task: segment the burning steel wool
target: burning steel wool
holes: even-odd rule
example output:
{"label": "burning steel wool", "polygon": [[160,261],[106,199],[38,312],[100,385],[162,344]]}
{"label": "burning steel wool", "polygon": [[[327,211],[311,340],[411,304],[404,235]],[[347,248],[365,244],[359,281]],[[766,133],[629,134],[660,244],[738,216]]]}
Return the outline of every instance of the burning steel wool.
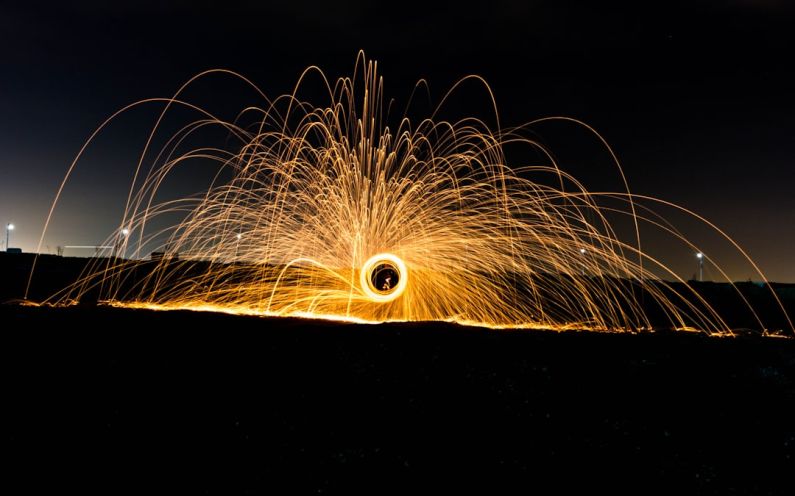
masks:
{"label": "burning steel wool", "polygon": [[[96,260],[78,283],[52,298],[56,304],[79,301],[91,293],[107,304],[164,309],[198,309],[260,315],[317,317],[363,322],[406,321],[449,321],[490,327],[613,330],[653,328],[646,309],[652,307],[675,328],[696,328],[712,333],[728,332],[729,326],[696,292],[664,281],[682,281],[659,260],[642,251],[638,224],[653,225],[693,248],[676,230],[641,204],[671,204],[630,193],[625,180],[620,192],[590,193],[526,132],[528,125],[510,129],[494,128],[474,117],[455,121],[389,119],[377,65],[360,54],[352,77],[327,83],[328,101],[316,104],[300,100],[294,92],[243,110],[243,114],[257,116],[253,126],[226,121],[181,98],[187,87],[209,74],[222,72],[249,81],[229,71],[209,71],[193,78],[171,98],[137,102],[115,114],[90,137],[89,144],[121,111],[152,101],[166,104],[136,168],[124,215],[107,244],[115,245],[117,257]],[[162,201],[157,197],[161,183],[192,160],[210,161],[218,165],[219,173],[201,194]],[[163,118],[178,107],[200,113],[201,119],[187,124],[156,154],[149,149]],[[179,145],[201,129],[215,126],[226,130],[234,150],[208,145],[185,152]],[[529,148],[547,158],[545,165],[508,164],[505,146]],[[607,216],[624,215],[635,225],[634,236],[621,240]],[[153,251],[162,253],[141,276],[142,260]],[[163,227],[159,221],[177,214],[180,220]]]}

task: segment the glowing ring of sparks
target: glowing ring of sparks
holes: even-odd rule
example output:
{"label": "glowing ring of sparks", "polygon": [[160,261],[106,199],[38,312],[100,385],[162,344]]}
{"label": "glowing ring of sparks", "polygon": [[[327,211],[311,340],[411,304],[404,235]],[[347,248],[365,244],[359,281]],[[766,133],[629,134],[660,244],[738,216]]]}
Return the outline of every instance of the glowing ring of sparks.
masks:
{"label": "glowing ring of sparks", "polygon": [[[360,285],[365,294],[373,301],[381,303],[392,301],[399,297],[407,287],[408,277],[408,272],[405,263],[398,257],[389,253],[382,253],[370,257],[363,265],[360,274]],[[384,267],[393,270],[397,276],[397,283],[385,289],[376,287],[374,280],[375,272],[373,272],[380,267]]]}

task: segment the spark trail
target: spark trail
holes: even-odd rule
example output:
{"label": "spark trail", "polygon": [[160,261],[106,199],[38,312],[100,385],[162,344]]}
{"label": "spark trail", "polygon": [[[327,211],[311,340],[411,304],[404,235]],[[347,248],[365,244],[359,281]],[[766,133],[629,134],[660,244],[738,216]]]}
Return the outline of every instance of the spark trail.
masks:
{"label": "spark trail", "polygon": [[[141,156],[118,229],[108,240],[126,257],[97,260],[78,282],[50,300],[59,303],[77,302],[93,291],[98,299],[114,305],[165,309],[186,308],[261,315],[320,317],[363,322],[440,320],[494,327],[569,328],[600,330],[647,329],[653,326],[646,309],[652,306],[675,328],[696,328],[712,333],[730,332],[727,323],[694,291],[667,283],[658,274],[682,282],[664,263],[643,252],[637,224],[651,225],[693,246],[647,205],[663,201],[631,195],[625,181],[621,192],[592,193],[559,167],[549,152],[530,137],[528,125],[503,130],[471,117],[452,122],[428,118],[415,122],[405,116],[390,127],[377,65],[360,54],[352,77],[325,82],[329,100],[319,106],[299,99],[296,92],[311,69],[303,74],[294,92],[269,101],[262,93],[264,106],[247,108],[231,123],[181,99],[185,88],[216,70],[194,77],[171,98],[146,100],[127,107],[158,101],[166,104]],[[160,186],[178,169],[198,160],[215,162],[220,172],[200,195],[160,201]],[[179,106],[199,113],[201,118],[182,127],[153,158],[150,147],[164,117]],[[207,126],[225,129],[233,148],[205,146],[184,151],[180,146]],[[508,165],[505,146],[523,146],[547,158],[543,165]],[[619,239],[609,217],[625,214],[636,227],[630,240]],[[143,277],[132,276],[150,251],[165,252]],[[254,124],[242,125],[243,116],[256,116]],[[91,135],[90,143],[118,112]],[[176,214],[178,221],[162,224]]]}

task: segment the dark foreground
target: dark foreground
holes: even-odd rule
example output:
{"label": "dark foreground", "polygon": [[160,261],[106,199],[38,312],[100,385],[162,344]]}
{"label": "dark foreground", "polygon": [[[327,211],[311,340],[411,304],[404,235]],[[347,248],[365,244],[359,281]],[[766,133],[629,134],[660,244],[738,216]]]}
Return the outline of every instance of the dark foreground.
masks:
{"label": "dark foreground", "polygon": [[407,494],[466,489],[489,493],[567,493],[574,488],[612,493],[794,494],[795,453],[795,340],[764,338],[719,339],[692,335],[605,335],[540,332],[496,332],[446,325],[351,326],[309,321],[245,318],[203,313],[127,311],[104,308],[41,309],[4,306],[0,308],[2,345],[4,486],[16,488],[14,494],[133,493],[279,494],[282,490],[321,493],[357,488],[375,494],[404,490]]}

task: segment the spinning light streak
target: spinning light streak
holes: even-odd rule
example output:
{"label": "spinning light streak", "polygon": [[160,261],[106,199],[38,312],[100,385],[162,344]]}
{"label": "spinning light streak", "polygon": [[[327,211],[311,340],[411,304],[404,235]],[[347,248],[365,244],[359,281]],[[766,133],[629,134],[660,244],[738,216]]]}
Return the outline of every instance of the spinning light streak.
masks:
{"label": "spinning light streak", "polygon": [[[654,203],[681,208],[653,198],[631,195],[625,182],[620,192],[590,193],[574,177],[560,169],[550,153],[530,137],[529,127],[545,119],[507,130],[472,117],[451,122],[430,117],[414,122],[407,116],[390,124],[377,65],[360,54],[352,78],[341,78],[332,85],[318,69],[310,68],[301,76],[294,92],[269,101],[262,93],[264,106],[246,108],[234,122],[226,121],[181,98],[186,88],[210,74],[226,73],[250,82],[230,71],[210,71],[194,77],[171,98],[139,101],[109,118],[89,139],[86,146],[119,114],[136,105],[164,101],[165,107],[141,156],[117,232],[109,239],[123,257],[95,261],[79,282],[50,300],[66,304],[93,296],[114,305],[165,309],[186,308],[261,315],[320,317],[363,322],[440,320],[494,327],[612,330],[653,328],[650,307],[673,328],[696,328],[712,333],[730,332],[728,323],[691,288],[666,282],[658,276],[682,282],[663,262],[642,251],[638,224],[653,226],[699,251],[648,206]],[[201,194],[162,201],[160,187],[170,176],[198,161],[216,163],[219,173]],[[166,115],[180,106],[202,116],[179,130],[153,158],[150,148]],[[308,73],[321,74],[329,99],[320,106],[299,99],[298,90]],[[184,149],[184,144],[210,126],[225,129],[232,146]],[[539,165],[509,165],[504,148],[521,146],[546,159]],[[630,240],[620,240],[608,217],[624,214],[636,228]],[[155,250],[164,256],[147,264],[140,261]],[[63,184],[83,154],[81,150]],[[569,118],[550,118],[582,124]]]}

